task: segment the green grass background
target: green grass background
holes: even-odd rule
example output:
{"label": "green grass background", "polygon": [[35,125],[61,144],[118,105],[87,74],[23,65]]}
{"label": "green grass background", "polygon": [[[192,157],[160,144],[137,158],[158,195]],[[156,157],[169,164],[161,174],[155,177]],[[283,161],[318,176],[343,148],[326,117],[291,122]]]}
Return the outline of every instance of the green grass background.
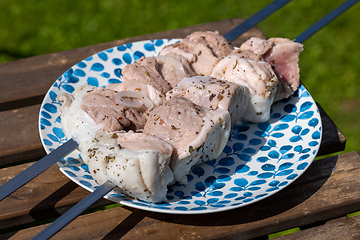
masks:
{"label": "green grass background", "polygon": [[[85,1],[67,0],[0,0],[0,62],[4,62],[49,53],[56,52],[119,39],[188,26],[201,23],[239,17],[248,18],[257,11],[271,2],[271,0],[186,0],[182,1],[162,0],[105,0],[97,1],[89,0]],[[360,86],[359,82],[360,74],[360,47],[359,43],[360,35],[360,4],[357,4],[308,40],[304,42],[305,48],[301,56],[300,64],[301,70],[301,80],[309,90],[313,97],[327,112],[347,138],[347,142],[345,152],[359,151],[360,139],[360,110]],[[294,0],[258,25],[267,37],[286,37],[292,39],[344,1],[345,0]]]}

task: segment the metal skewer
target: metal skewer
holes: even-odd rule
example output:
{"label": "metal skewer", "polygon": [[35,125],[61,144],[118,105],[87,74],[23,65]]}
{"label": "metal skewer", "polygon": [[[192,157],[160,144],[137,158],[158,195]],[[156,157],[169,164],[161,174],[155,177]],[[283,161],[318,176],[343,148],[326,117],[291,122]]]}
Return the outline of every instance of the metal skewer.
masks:
{"label": "metal skewer", "polygon": [[[46,239],[51,237],[78,216],[82,212],[114,188],[116,187],[112,182],[107,181],[97,189],[69,210],[55,221],[42,232],[37,235],[34,239]],[[297,37],[295,41],[301,43],[325,26],[334,19],[360,0],[349,0],[344,3],[331,12],[316,23],[310,27]]]}
{"label": "metal skewer", "polygon": [[[22,172],[18,175],[1,186],[0,187],[0,201],[9,195],[35,177],[44,171],[70,153],[78,147],[78,142],[77,144],[75,140],[71,139],[69,141],[62,145],[52,152],[38,161],[27,169]],[[255,14],[247,20],[237,26],[226,34],[225,38],[226,38],[231,42],[261,21],[274,12],[292,0],[275,0],[267,6]]]}

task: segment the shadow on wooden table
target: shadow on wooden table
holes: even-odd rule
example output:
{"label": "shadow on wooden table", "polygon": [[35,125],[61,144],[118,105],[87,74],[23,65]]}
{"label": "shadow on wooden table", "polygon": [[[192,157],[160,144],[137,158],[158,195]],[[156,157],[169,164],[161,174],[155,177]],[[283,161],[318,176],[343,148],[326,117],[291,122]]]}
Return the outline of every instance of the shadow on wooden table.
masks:
{"label": "shadow on wooden table", "polygon": [[[150,218],[161,221],[184,225],[203,226],[227,226],[257,222],[261,224],[261,221],[271,221],[271,218],[279,214],[283,213],[285,219],[289,216],[295,214],[290,211],[296,211],[300,214],[306,215],[306,211],[301,213],[301,207],[302,203],[312,196],[325,184],[332,173],[337,161],[337,156],[331,158],[324,162],[317,164],[316,160],[309,168],[309,169],[293,183],[283,190],[261,201],[239,208],[222,212],[207,214],[184,215],[180,214],[166,214],[143,211],[124,206],[128,210],[132,213],[102,239],[111,239],[114,235],[120,238],[137,225],[145,218]],[[277,221],[273,220],[276,225]],[[298,206],[296,210],[293,209]],[[155,228],[153,231],[157,231]]]}

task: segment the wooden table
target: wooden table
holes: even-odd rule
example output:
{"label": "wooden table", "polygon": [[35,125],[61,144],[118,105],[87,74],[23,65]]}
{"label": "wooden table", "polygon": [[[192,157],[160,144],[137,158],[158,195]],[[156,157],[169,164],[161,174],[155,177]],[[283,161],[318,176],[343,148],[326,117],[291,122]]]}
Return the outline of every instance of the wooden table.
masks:
{"label": "wooden table", "polygon": [[[176,215],[155,213],[124,207],[117,207],[80,216],[52,238],[57,239],[212,239],[234,239],[267,238],[268,234],[297,227],[305,230],[281,237],[288,239],[299,239],[310,237],[320,239],[337,238],[360,239],[360,217],[347,218],[346,214],[360,210],[360,156],[356,151],[315,161],[303,175],[288,187],[272,196],[256,203],[230,211],[201,215]],[[196,30],[219,30],[222,35],[241,22],[241,19],[232,19],[223,21],[208,23],[190,27],[110,42],[67,51],[39,56],[0,64],[0,186],[31,165],[33,161],[45,155],[39,136],[37,122],[41,102],[48,89],[59,76],[74,64],[95,53],[111,47],[138,40],[175,37],[182,38]],[[0,202],[0,239],[27,239],[33,237],[48,225],[34,225],[59,216],[90,193],[79,187],[60,172],[55,165],[46,171]],[[322,108],[319,105],[323,126],[323,136],[319,156],[344,150],[346,139]],[[238,45],[251,36],[265,37],[259,29],[254,28],[236,40],[235,44]],[[109,205],[110,201],[101,199],[92,208]]]}

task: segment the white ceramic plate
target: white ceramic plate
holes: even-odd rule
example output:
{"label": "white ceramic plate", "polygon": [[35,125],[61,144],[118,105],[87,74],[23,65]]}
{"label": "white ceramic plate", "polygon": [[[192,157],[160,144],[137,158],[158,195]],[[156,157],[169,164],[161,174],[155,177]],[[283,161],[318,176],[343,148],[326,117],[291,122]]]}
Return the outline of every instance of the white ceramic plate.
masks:
{"label": "white ceramic plate", "polygon": [[[292,96],[273,105],[270,121],[259,124],[245,124],[236,126],[232,129],[231,136],[222,154],[216,159],[193,168],[188,176],[188,183],[184,185],[175,185],[168,188],[167,201],[160,204],[153,204],[133,199],[115,192],[111,192],[105,197],[111,200],[132,207],[155,212],[183,214],[197,214],[223,211],[247,205],[265,198],[281,190],[297,179],[309,166],[315,157],[321,142],[322,130],[320,114],[314,101],[306,89],[301,85],[298,91]],[[68,140],[62,130],[59,114],[61,103],[56,100],[56,96],[64,92],[71,93],[78,87],[86,83],[96,86],[104,86],[110,83],[118,83],[124,66],[133,62],[142,56],[149,56],[156,55],[164,46],[178,41],[178,39],[161,39],[157,40],[142,41],[111,48],[87,58],[72,67],[57,79],[46,95],[42,104],[39,117],[39,131],[44,148],[49,153]],[[95,190],[98,186],[91,176],[86,165],[80,157],[78,150],[58,162],[57,166],[69,178],[89,191]]]}

